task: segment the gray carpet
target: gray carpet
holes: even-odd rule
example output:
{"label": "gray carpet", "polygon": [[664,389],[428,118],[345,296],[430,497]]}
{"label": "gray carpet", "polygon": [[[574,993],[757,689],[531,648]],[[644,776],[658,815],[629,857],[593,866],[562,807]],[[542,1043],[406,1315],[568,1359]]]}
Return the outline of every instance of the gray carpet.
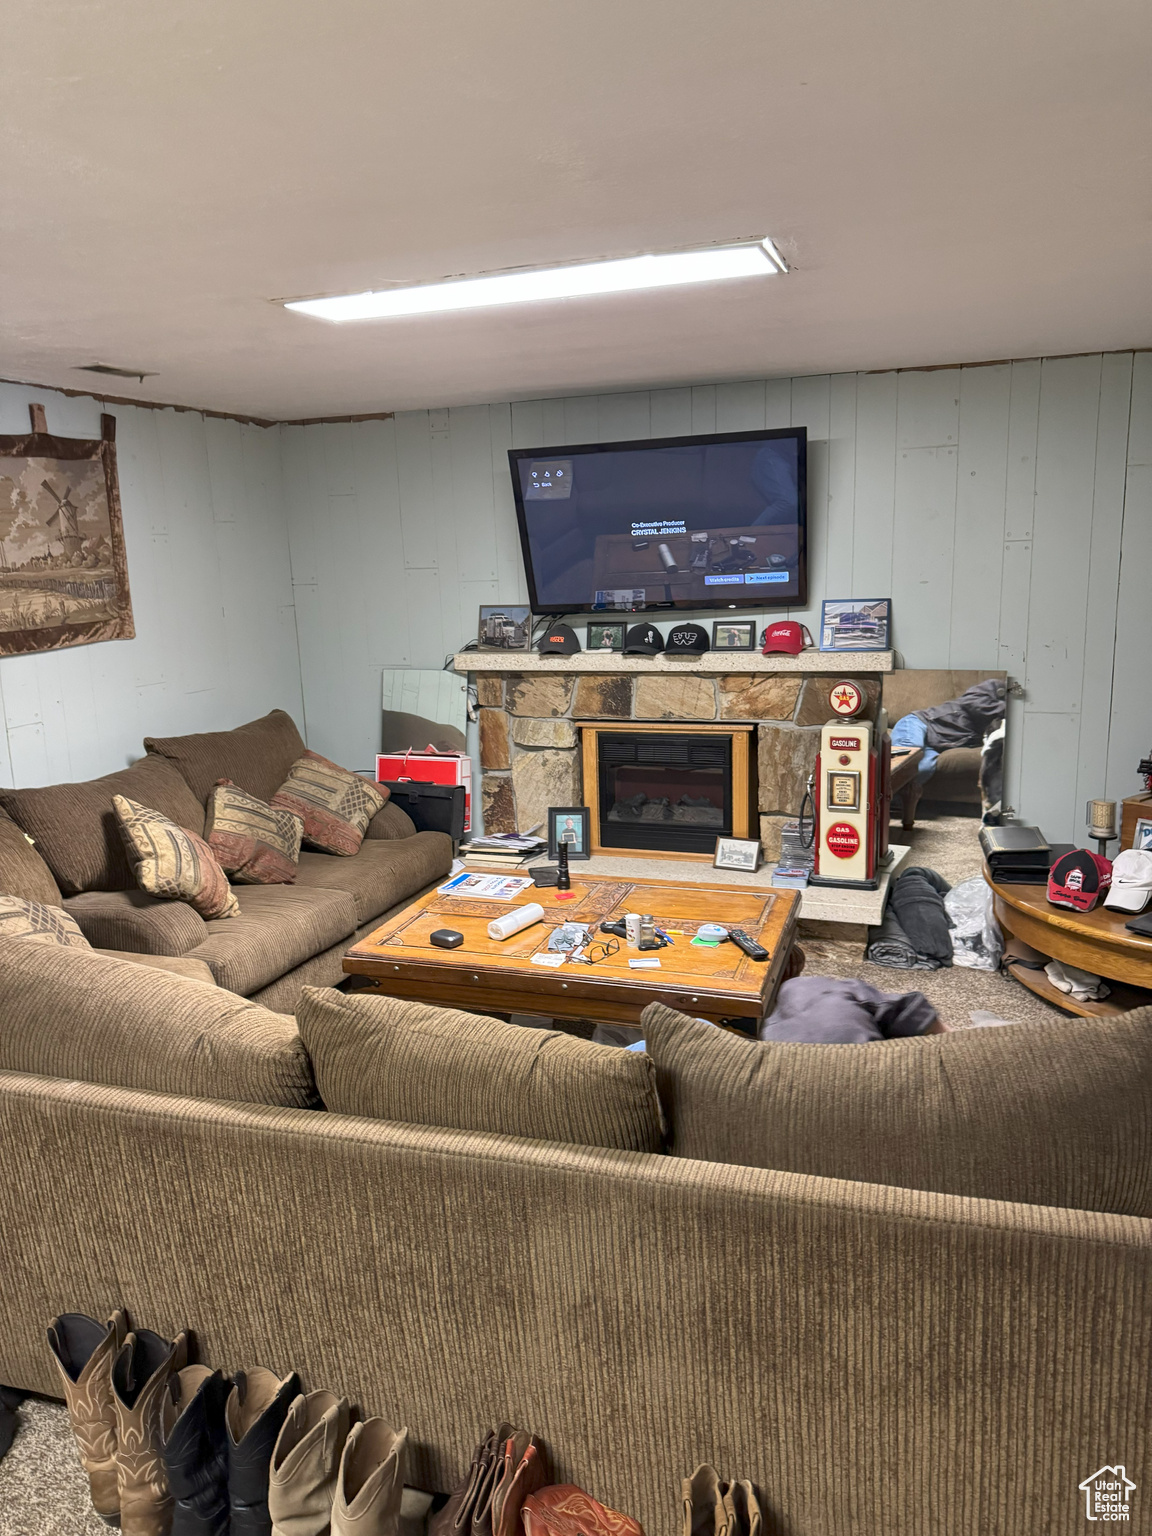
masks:
{"label": "gray carpet", "polygon": [[[20,1409],[21,1426],[10,1452],[0,1463],[0,1536],[94,1536],[108,1529],[92,1512],[64,1406],[31,1398]],[[957,968],[933,972],[892,970],[865,963],[860,943],[804,938],[808,973],[863,978],[886,992],[918,990],[928,996],[946,1022],[955,1027],[969,1027],[971,1010],[985,1010],[1010,1021],[1047,1020],[1062,1016],[1017,983],[993,973]],[[951,817],[921,821],[910,836],[893,827],[896,839],[911,841],[911,862],[937,869],[953,885],[980,872],[979,823],[973,819]]]}

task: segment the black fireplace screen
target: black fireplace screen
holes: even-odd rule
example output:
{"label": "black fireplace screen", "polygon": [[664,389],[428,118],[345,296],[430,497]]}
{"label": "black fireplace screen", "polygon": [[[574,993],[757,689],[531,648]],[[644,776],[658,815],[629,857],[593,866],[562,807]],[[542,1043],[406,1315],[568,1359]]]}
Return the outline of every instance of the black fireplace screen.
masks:
{"label": "black fireplace screen", "polygon": [[600,814],[599,838],[601,846],[676,852],[712,853],[717,836],[732,835],[732,805],[731,736],[715,734],[652,732],[601,732],[598,737],[599,802]]}

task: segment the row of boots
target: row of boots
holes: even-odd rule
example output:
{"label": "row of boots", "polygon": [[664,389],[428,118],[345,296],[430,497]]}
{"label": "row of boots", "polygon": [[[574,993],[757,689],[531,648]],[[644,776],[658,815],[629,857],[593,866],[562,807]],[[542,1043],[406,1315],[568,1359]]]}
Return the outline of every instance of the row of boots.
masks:
{"label": "row of boots", "polygon": [[763,1524],[761,1510],[754,1486],[749,1480],[723,1481],[711,1465],[703,1464],[682,1482],[683,1536],[761,1536]]}
{"label": "row of boots", "polygon": [[324,1390],[304,1395],[295,1372],[281,1379],[259,1367],[227,1379],[221,1371],[187,1363],[187,1335],[169,1341],[146,1329],[129,1331],[126,1315],[119,1310],[103,1325],[81,1314],[61,1314],[48,1328],[48,1341],[63,1383],[66,1404],[97,1514],[128,1536],[329,1536],[400,1536],[408,1430],[395,1431],[377,1417],[353,1425],[348,1401]]}

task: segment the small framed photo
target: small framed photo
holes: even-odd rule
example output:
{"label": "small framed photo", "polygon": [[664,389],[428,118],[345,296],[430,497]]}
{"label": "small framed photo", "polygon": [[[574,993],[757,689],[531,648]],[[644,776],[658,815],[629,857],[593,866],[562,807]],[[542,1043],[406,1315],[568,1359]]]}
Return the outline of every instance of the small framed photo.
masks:
{"label": "small framed photo", "polygon": [[550,808],[548,812],[548,858],[556,860],[561,844],[567,847],[569,860],[586,860],[591,859],[590,812],[587,807],[573,808]]}
{"label": "small framed photo", "polygon": [[1132,848],[1136,850],[1152,851],[1152,819],[1146,818],[1139,818],[1135,824]]}
{"label": "small framed photo", "polygon": [[888,650],[890,643],[890,599],[872,599],[868,600],[825,600],[822,605],[820,651],[859,651]]}
{"label": "small framed photo", "polygon": [[623,652],[626,627],[624,622],[607,621],[588,622],[586,634],[586,651],[591,652]]}
{"label": "small framed photo", "polygon": [[747,651],[755,649],[755,621],[725,621],[713,621],[712,630],[712,650],[725,649]]}
{"label": "small framed photo", "polygon": [[478,646],[482,649],[515,650],[529,650],[531,642],[532,620],[529,607],[520,605],[488,606],[481,605],[479,609]]}
{"label": "small framed photo", "polygon": [[746,872],[755,872],[759,867],[761,852],[761,843],[757,840],[722,837],[717,839],[713,863],[716,868],[735,870]]}

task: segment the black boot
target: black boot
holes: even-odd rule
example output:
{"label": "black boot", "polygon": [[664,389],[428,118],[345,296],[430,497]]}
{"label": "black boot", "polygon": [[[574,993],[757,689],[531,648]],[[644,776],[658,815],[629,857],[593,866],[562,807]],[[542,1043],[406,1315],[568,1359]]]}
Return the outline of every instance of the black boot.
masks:
{"label": "black boot", "polygon": [[301,1391],[300,1378],[293,1372],[280,1381],[268,1370],[258,1367],[249,1372],[238,1372],[226,1406],[226,1422],[229,1445],[229,1495],[231,1510],[231,1536],[271,1536],[272,1525],[268,1504],[270,1462],[277,1438],[294,1399]]}
{"label": "black boot", "polygon": [[229,1469],[225,1411],[230,1385],[219,1370],[212,1371],[202,1365],[185,1368],[171,1378],[162,1411],[162,1450],[175,1502],[171,1536],[225,1536],[229,1529]]}

